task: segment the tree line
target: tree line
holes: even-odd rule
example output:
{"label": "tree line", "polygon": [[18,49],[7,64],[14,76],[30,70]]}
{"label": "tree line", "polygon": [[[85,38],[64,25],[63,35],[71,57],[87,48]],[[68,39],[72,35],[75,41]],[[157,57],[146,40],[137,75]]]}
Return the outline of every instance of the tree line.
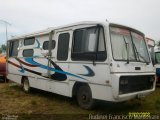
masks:
{"label": "tree line", "polygon": [[4,44],[3,43],[0,47],[0,55],[2,53],[6,53],[6,45]]}

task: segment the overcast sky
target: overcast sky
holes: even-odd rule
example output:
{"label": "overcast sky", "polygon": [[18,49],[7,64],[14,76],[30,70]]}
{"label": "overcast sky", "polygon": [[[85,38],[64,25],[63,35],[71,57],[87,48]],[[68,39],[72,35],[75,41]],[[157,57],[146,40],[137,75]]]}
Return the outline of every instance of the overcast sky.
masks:
{"label": "overcast sky", "polygon": [[[0,0],[0,20],[3,20],[4,20],[12,24],[8,27],[8,31],[9,37],[26,33],[34,32],[35,31],[44,29],[50,27],[54,27],[68,24],[81,21],[104,21],[107,19],[108,21],[125,25],[135,28],[143,32],[148,37],[152,38],[156,40],[160,40],[160,0]],[[0,21],[0,44],[5,43],[5,28],[4,23]]]}

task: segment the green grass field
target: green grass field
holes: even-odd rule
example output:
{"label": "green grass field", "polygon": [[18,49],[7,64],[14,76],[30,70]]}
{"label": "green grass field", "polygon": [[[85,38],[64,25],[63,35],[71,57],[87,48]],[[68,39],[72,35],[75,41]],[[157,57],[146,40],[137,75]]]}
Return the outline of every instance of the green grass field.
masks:
{"label": "green grass field", "polygon": [[148,112],[151,114],[156,114],[160,115],[160,87],[157,87],[155,91],[153,93],[146,97],[140,100],[136,99],[121,103],[115,103],[100,101],[97,104],[96,108],[92,110],[85,110],[80,108],[77,104],[75,99],[73,99],[58,95],[51,93],[38,90],[33,90],[30,94],[24,93],[21,87],[12,83],[0,83],[0,114],[1,114],[0,118],[1,118],[7,115],[18,115],[18,119],[49,119],[55,118],[59,119],[63,119],[66,120],[66,118],[73,119],[89,119],[89,115],[93,115],[118,114],[127,114],[130,112]]}

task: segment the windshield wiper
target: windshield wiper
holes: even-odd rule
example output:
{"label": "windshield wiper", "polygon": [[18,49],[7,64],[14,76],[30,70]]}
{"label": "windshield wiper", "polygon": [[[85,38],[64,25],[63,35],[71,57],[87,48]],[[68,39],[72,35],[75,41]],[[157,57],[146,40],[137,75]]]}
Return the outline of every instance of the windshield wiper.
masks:
{"label": "windshield wiper", "polygon": [[135,58],[139,58],[138,59],[140,62],[139,53],[134,43],[133,44],[136,54],[137,57]]}
{"label": "windshield wiper", "polygon": [[129,45],[124,36],[123,37],[126,47],[127,53],[127,64],[129,64]]}

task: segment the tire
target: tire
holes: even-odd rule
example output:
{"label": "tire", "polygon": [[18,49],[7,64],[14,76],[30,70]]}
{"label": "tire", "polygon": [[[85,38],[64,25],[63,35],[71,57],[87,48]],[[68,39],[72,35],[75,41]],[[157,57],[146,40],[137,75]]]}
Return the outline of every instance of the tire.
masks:
{"label": "tire", "polygon": [[81,86],[80,86],[77,92],[77,101],[80,107],[84,108],[85,109],[92,109],[93,108],[95,104],[95,100],[92,98],[92,94],[90,89],[89,86],[85,85]]}
{"label": "tire", "polygon": [[29,93],[31,90],[30,83],[29,85],[29,81],[26,77],[25,79],[24,77],[22,85],[23,87],[24,92]]}

